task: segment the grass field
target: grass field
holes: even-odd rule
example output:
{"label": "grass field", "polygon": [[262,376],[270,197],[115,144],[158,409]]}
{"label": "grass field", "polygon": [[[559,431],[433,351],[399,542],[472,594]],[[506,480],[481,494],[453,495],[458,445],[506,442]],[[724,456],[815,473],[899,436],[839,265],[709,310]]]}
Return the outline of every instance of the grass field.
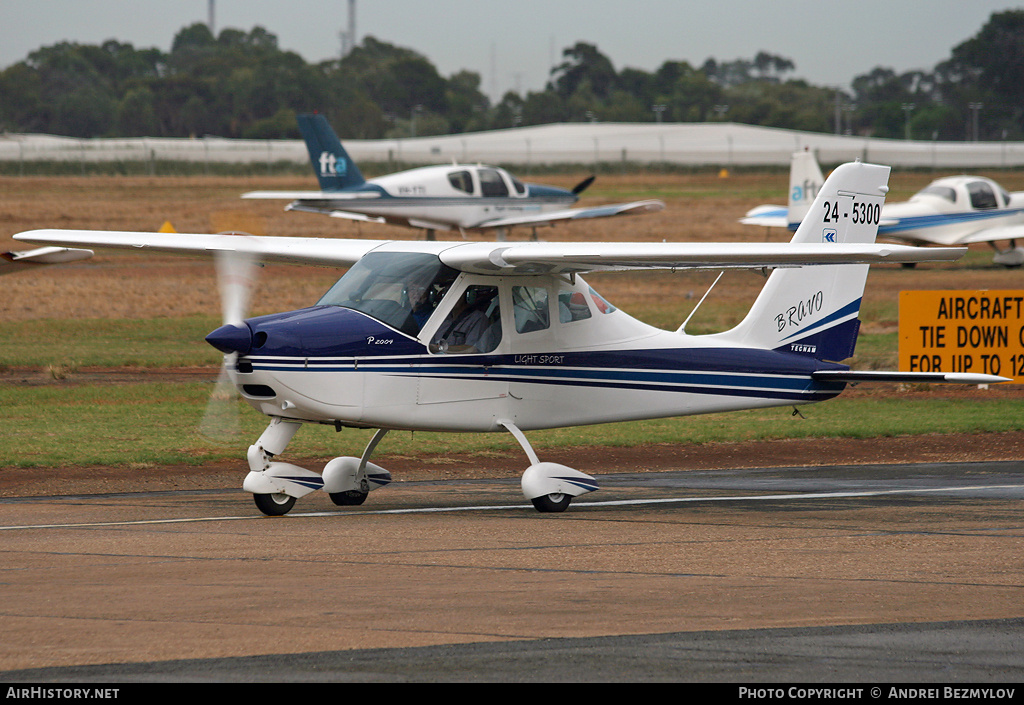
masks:
{"label": "grass field", "polygon": [[[196,462],[240,456],[265,425],[266,419],[245,407],[241,437],[226,446],[208,441],[196,432],[221,358],[202,338],[219,323],[219,300],[210,263],[174,257],[99,252],[91,262],[3,277],[4,296],[0,298],[0,405],[6,441],[0,448],[0,467],[75,464],[158,464]],[[307,178],[164,177],[97,177],[0,177],[0,249],[25,249],[9,236],[33,228],[156,230],[167,220],[180,232],[240,230],[257,234],[412,239],[420,236],[412,230],[349,223],[307,214],[283,212],[281,203],[240,201],[244,190],[311,189]],[[1015,385],[997,390],[863,388],[824,405],[802,408],[803,418],[783,409],[553,431],[530,435],[538,447],[605,444],[700,443],[748,439],[1024,430],[1024,390]],[[586,195],[583,206],[627,199],[662,198],[669,207],[659,214],[578,224],[540,231],[544,240],[727,241],[786,239],[786,235],[738,225],[737,218],[756,204],[781,201],[787,174],[765,172],[719,177],[716,173],[601,175]],[[862,308],[862,330],[854,367],[896,368],[898,292],[907,289],[1024,289],[1024,272],[993,267],[987,246],[978,246],[960,264],[920,266],[912,271],[889,265],[872,268]],[[595,274],[586,279],[618,307],[654,325],[674,330],[686,318],[718,273]],[[340,274],[325,268],[278,266],[263,268],[252,307],[253,315],[297,308],[315,301]],[[686,328],[692,334],[726,329],[740,320],[764,282],[760,274],[728,271]],[[394,433],[380,450],[400,454],[487,453],[516,447],[511,437]],[[365,433],[313,427],[297,436],[288,453],[312,456],[359,452]],[[890,200],[903,200],[934,176],[929,172],[893,173]],[[208,381],[146,382],[145,371],[200,367],[208,372]],[[84,372],[97,369],[139,372],[139,383],[97,384]],[[1024,189],[1024,172],[990,173],[1010,190]],[[545,176],[536,181],[572,186],[583,174]]]}

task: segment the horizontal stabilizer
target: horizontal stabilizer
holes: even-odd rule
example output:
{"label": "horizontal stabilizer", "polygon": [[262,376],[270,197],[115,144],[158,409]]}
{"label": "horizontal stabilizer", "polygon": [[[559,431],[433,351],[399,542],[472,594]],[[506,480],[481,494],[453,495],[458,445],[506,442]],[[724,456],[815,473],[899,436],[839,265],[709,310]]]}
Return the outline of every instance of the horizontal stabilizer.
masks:
{"label": "horizontal stabilizer", "polygon": [[356,200],[375,199],[382,197],[379,191],[365,190],[359,191],[254,191],[245,193],[241,196],[243,199],[274,200],[321,201]]}
{"label": "horizontal stabilizer", "polygon": [[853,383],[864,382],[928,383],[951,383],[984,385],[1012,381],[1011,379],[995,375],[963,373],[922,372],[830,370],[813,372],[811,376],[814,380],[845,382]]}

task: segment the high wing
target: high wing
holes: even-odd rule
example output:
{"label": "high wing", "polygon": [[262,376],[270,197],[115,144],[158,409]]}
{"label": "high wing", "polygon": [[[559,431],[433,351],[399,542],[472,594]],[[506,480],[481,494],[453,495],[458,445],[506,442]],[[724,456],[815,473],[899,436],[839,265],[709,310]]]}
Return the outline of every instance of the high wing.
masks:
{"label": "high wing", "polygon": [[23,251],[13,251],[0,253],[0,275],[20,271],[28,267],[60,264],[87,259],[93,256],[93,251],[82,249],[70,249],[62,247],[43,247],[38,249]]}
{"label": "high wing", "polygon": [[165,233],[71,230],[34,230],[15,235],[14,239],[28,242],[69,246],[88,245],[94,247],[214,257],[218,252],[238,252],[254,255],[259,261],[267,262],[348,267],[359,260],[363,255],[388,241],[274,237],[262,237],[239,235]]}
{"label": "high wing", "polygon": [[528,243],[506,246],[475,243],[450,248],[441,254],[442,261],[456,269],[484,274],[581,273],[595,271],[650,269],[709,269],[740,268],[755,269],[820,265],[893,262],[954,261],[966,253],[966,248],[922,248],[898,245],[867,244],[767,243]]}
{"label": "high wing", "polygon": [[574,209],[569,209],[536,215],[501,218],[484,222],[474,227],[480,229],[499,228],[517,226],[534,226],[550,225],[556,222],[623,215],[629,215],[656,212],[663,210],[665,206],[663,202],[656,200],[648,200],[629,203]]}
{"label": "high wing", "polygon": [[228,250],[251,254],[261,261],[347,267],[377,248],[436,253],[444,263],[458,270],[493,275],[525,275],[554,272],[575,273],[598,271],[658,268],[667,269],[773,268],[825,264],[943,261],[953,261],[964,254],[965,248],[929,248],[884,244],[751,243],[525,243],[510,246],[506,243],[457,243],[228,235],[58,230],[35,230],[14,235],[16,240],[51,245],[101,247],[207,256]]}

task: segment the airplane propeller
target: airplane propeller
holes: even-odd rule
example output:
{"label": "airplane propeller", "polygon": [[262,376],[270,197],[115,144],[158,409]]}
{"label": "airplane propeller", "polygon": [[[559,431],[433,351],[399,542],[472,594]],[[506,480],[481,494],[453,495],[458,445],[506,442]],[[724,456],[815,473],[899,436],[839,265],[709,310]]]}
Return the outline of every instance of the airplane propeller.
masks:
{"label": "airplane propeller", "polygon": [[[240,338],[249,335],[248,327],[244,324],[259,264],[253,254],[234,251],[222,251],[217,253],[215,259],[218,285],[220,293],[223,325],[237,328]],[[230,442],[239,432],[238,407],[238,392],[227,371],[234,367],[238,352],[225,353],[218,378],[199,428],[200,433],[208,439],[220,443]]]}
{"label": "airplane propeller", "polygon": [[572,194],[578,195],[588,188],[592,184],[596,178],[596,175],[591,175],[576,185],[572,190]]}

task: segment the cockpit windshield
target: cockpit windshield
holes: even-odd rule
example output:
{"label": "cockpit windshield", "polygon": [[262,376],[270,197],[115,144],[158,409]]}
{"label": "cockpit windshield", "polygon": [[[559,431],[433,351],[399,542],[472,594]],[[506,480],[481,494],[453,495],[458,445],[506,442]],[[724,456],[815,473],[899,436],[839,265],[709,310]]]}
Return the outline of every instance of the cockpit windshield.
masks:
{"label": "cockpit windshield", "polygon": [[459,273],[441,262],[437,255],[417,253],[369,253],[358,262],[319,300],[318,305],[333,305],[357,310],[411,336],[417,335]]}
{"label": "cockpit windshield", "polygon": [[956,190],[950,187],[937,185],[932,184],[926,187],[920,191],[919,191],[917,195],[928,195],[937,196],[953,203],[956,203]]}

